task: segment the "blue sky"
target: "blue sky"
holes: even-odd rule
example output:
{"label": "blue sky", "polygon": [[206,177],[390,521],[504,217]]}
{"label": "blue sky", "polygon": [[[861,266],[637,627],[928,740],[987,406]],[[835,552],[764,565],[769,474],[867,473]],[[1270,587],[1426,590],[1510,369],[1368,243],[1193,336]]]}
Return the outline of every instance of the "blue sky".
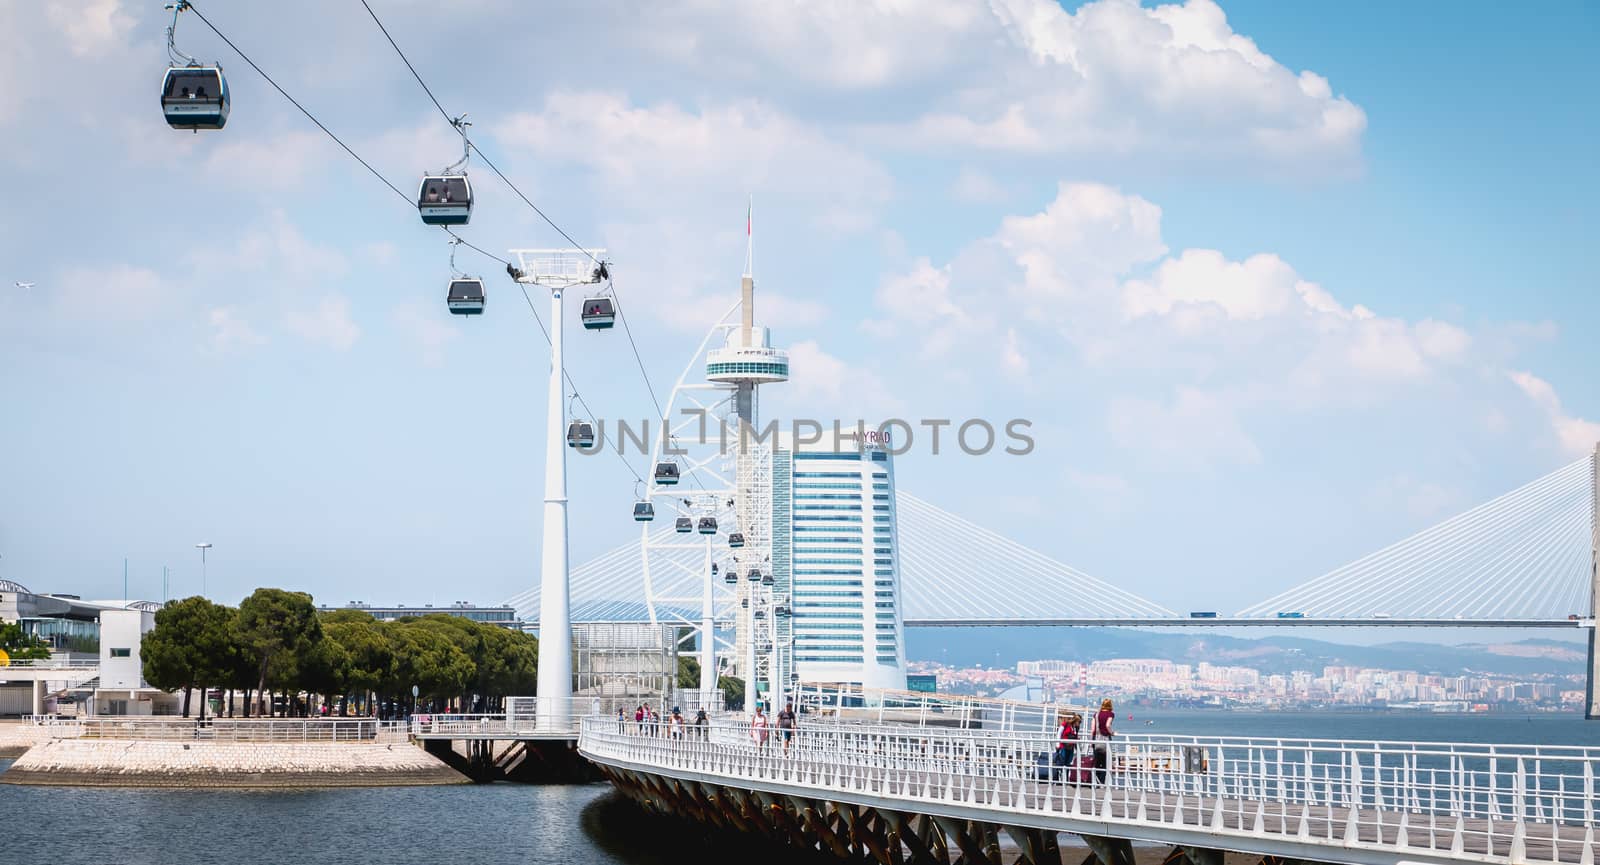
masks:
{"label": "blue sky", "polygon": [[[1042,0],[783,6],[702,2],[646,11],[608,2],[537,14],[508,0],[432,4],[385,0],[373,3],[451,112],[468,112],[479,144],[574,237],[611,250],[619,295],[660,392],[738,287],[746,195],[755,195],[760,316],[794,352],[795,381],[764,396],[768,416],[1031,418],[1040,447],[1027,458],[906,455],[901,487],[1173,608],[1240,608],[1569,462],[1600,439],[1595,248],[1597,13],[1591,4],[1451,5],[1225,3],[1052,5]],[[0,574],[39,589],[119,596],[126,556],[134,595],[159,596],[162,564],[173,566],[175,595],[199,589],[196,541],[214,542],[210,593],[231,602],[261,584],[304,588],[331,602],[498,602],[536,580],[546,350],[522,298],[493,264],[463,252],[459,262],[490,280],[488,315],[462,323],[442,309],[449,254],[442,237],[300,117],[195,19],[181,23],[179,45],[227,66],[236,103],[226,131],[196,136],[167,129],[154,98],[164,61],[160,4],[90,0],[0,7],[0,159],[19,202],[0,216]],[[200,9],[402,190],[456,158],[459,146],[358,4],[213,2]],[[573,462],[573,558],[578,562],[630,537],[631,475],[609,457]],[[643,418],[652,407],[621,333],[584,334],[568,321],[574,379],[601,416]],[[479,207],[465,236],[492,252],[561,241],[478,164]]]}

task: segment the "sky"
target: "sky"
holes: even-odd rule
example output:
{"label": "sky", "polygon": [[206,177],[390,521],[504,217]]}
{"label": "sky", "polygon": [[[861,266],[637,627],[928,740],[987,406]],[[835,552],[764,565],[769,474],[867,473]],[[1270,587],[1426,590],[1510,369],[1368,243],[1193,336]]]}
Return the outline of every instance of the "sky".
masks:
{"label": "sky", "polygon": [[[607,248],[618,297],[658,399],[736,293],[745,258],[747,203],[753,198],[757,316],[792,353],[793,380],[762,393],[766,417],[1029,420],[1036,446],[1028,456],[970,456],[913,446],[896,468],[900,488],[1173,609],[1240,609],[1584,456],[1600,441],[1596,204],[1600,12],[1590,3],[1322,4],[1009,0],[630,3],[371,0],[432,91],[522,192],[581,244]],[[537,580],[548,349],[523,297],[496,262],[462,249],[456,266],[488,280],[487,314],[466,322],[446,315],[447,238],[313,126],[193,15],[179,22],[178,47],[226,67],[234,102],[226,130],[195,135],[167,128],[157,107],[167,16],[156,1],[69,0],[0,5],[0,158],[15,202],[0,223],[0,575],[38,590],[118,597],[153,598],[201,591],[198,542],[212,542],[204,589],[230,603],[265,584],[307,590],[326,603],[498,603]],[[210,1],[199,12],[402,192],[460,156],[459,142],[359,3]],[[633,538],[634,459],[574,457],[569,476],[574,563]],[[641,420],[655,409],[623,332],[585,333],[567,320],[568,371],[599,418]],[[489,253],[567,243],[476,160],[477,207],[463,236]]]}

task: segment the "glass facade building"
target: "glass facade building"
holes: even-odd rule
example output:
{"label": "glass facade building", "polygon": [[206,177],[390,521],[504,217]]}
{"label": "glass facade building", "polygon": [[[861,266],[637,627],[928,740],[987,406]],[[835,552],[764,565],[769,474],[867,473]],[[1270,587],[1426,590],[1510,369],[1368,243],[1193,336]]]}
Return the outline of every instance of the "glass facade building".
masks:
{"label": "glass facade building", "polygon": [[860,442],[851,434],[813,446],[783,442],[774,456],[773,533],[774,573],[790,600],[789,636],[792,641],[792,669],[801,682],[836,682],[902,690],[905,686],[902,612],[899,603],[899,566],[892,455],[876,443]]}

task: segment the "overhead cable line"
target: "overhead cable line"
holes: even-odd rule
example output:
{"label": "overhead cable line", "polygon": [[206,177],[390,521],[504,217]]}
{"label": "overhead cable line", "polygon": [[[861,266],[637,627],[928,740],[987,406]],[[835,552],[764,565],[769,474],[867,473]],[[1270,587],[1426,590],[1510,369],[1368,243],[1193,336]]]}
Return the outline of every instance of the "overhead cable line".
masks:
{"label": "overhead cable line", "polygon": [[[469,148],[477,153],[480,159],[510,189],[546,223],[566,240],[571,246],[584,254],[598,267],[603,263],[525,195],[467,135],[458,117],[453,117],[445,108],[393,37],[367,0],[360,0],[366,11],[442,117],[458,131]],[[616,298],[615,283],[608,278],[608,285],[617,304],[619,317],[658,417],[663,416],[663,411],[633,335],[626,316],[621,314],[620,298]]]}
{"label": "overhead cable line", "polygon": [[[414,206],[415,202],[386,178],[296,100],[244,52],[192,5],[192,3],[187,6],[209,29],[221,39],[244,61],[308,119],[376,178],[410,206]],[[440,226],[444,231],[457,241],[482,255],[508,267],[513,267],[509,261],[485,250],[457,234],[447,226]],[[593,417],[593,412],[581,395],[569,372],[562,371],[576,398]],[[523,287],[523,293],[546,340],[550,342],[550,335]],[[629,472],[639,483],[644,481],[618,449],[617,454]]]}

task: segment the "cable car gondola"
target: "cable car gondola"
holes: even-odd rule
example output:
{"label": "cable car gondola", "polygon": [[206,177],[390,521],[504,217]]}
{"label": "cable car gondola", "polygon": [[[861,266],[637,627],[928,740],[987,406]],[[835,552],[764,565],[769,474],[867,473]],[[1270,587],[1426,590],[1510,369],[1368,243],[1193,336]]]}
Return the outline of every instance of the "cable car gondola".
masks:
{"label": "cable car gondola", "polygon": [[165,119],[173,128],[197,131],[201,129],[221,129],[225,125],[230,107],[229,91],[220,64],[206,65],[176,48],[175,33],[180,14],[191,8],[187,0],[175,0],[166,7],[173,11],[173,19],[166,31],[168,56],[171,64],[164,74],[161,99]]}
{"label": "cable car gondola", "polygon": [[728,535],[728,546],[735,549],[742,548],[745,544],[745,540],[744,535],[740,532],[733,532]]}
{"label": "cable car gondola", "polygon": [[761,572],[756,569],[751,569],[748,573],[747,577],[750,582],[760,582],[762,578]]}
{"label": "cable car gondola", "polygon": [[634,520],[640,522],[648,522],[653,521],[655,514],[654,508],[652,503],[648,501],[639,501],[634,504],[633,513]]}
{"label": "cable car gondola", "polygon": [[582,307],[581,317],[584,328],[592,330],[601,330],[613,328],[615,320],[615,309],[613,297],[601,295],[585,298]]}
{"label": "cable car gondola", "polygon": [[595,444],[595,432],[594,425],[587,421],[575,421],[569,423],[567,434],[567,443],[569,447],[584,449],[592,448]]}
{"label": "cable car gondola", "polygon": [[466,176],[462,175],[430,175],[424,177],[419,188],[418,207],[421,218],[425,224],[450,226],[469,224],[473,202],[471,186]]}
{"label": "cable car gondola", "polygon": [[693,521],[688,517],[678,517],[675,522],[675,528],[678,533],[690,533],[693,529]]}
{"label": "cable car gondola", "polygon": [[457,278],[451,280],[447,293],[447,307],[450,313],[456,315],[478,315],[482,313],[486,302],[486,294],[482,280],[473,278]]}
{"label": "cable car gondola", "polygon": [[220,66],[202,66],[196,65],[168,68],[163,80],[161,101],[165,118],[171,127],[184,130],[223,129],[230,110],[229,92]]}
{"label": "cable car gondola", "polygon": [[656,464],[654,471],[655,482],[660,485],[675,485],[679,483],[680,477],[679,469],[676,463],[663,461]]}
{"label": "cable car gondola", "polygon": [[704,535],[712,535],[716,534],[718,527],[717,520],[711,516],[704,516],[699,518],[697,525],[697,532]]}
{"label": "cable car gondola", "polygon": [[724,581],[727,585],[737,585],[737,572],[731,569],[725,573]]}
{"label": "cable car gondola", "polygon": [[768,586],[775,585],[775,577],[770,572],[762,575],[761,580],[762,584]]}

